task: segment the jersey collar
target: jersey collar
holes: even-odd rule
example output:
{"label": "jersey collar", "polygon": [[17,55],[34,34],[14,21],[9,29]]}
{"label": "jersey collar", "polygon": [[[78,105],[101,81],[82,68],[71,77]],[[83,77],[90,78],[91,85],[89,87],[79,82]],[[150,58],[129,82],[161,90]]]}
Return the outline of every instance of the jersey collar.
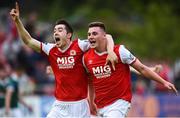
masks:
{"label": "jersey collar", "polygon": [[72,43],[72,40],[69,45],[64,49],[63,50],[59,48],[57,49],[63,53],[68,50]]}
{"label": "jersey collar", "polygon": [[94,51],[95,53],[100,56],[107,54],[109,53],[107,51],[101,52],[101,53],[96,51],[95,49]]}

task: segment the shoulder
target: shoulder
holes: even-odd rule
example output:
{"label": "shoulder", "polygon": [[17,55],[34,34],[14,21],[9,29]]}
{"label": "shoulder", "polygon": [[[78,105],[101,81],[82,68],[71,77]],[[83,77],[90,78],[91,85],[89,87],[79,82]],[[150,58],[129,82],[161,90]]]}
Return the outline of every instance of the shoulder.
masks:
{"label": "shoulder", "polygon": [[77,39],[76,42],[79,48],[84,52],[86,52],[90,47],[89,41],[86,39],[80,40],[82,39]]}
{"label": "shoulder", "polygon": [[88,58],[86,57],[92,57],[94,54],[94,50],[95,49],[91,48],[89,50],[84,53],[84,57]]}
{"label": "shoulder", "polygon": [[78,38],[74,38],[72,42],[74,43],[78,43],[79,38],[78,40]]}
{"label": "shoulder", "polygon": [[48,55],[49,55],[50,50],[55,47],[56,44],[52,43],[41,43],[41,51]]}
{"label": "shoulder", "polygon": [[115,45],[114,47],[114,51],[118,51],[119,49],[122,45]]}
{"label": "shoulder", "polygon": [[48,43],[46,42],[41,44],[44,46],[51,47],[55,47],[56,44],[54,43]]}

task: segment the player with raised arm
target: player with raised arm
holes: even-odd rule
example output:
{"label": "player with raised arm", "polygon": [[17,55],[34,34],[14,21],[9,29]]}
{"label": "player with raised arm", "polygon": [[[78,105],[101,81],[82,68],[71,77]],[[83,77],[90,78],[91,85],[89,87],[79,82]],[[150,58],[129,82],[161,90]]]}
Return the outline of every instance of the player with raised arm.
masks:
{"label": "player with raised arm", "polygon": [[[17,2],[16,5],[15,9],[11,10],[10,14],[17,27],[19,34],[23,42],[29,47],[33,49],[38,52],[44,53],[47,56],[55,76],[55,97],[56,99],[51,110],[47,116],[49,118],[55,117],[59,118],[64,117],[90,117],[89,108],[87,100],[87,91],[88,81],[85,70],[84,70],[82,62],[82,57],[85,51],[89,50],[89,42],[86,40],[81,41],[80,39],[71,40],[73,34],[73,30],[69,24],[64,20],[60,20],[56,22],[54,29],[54,34],[55,44],[47,43],[43,43],[31,37],[24,27],[19,17],[19,7]],[[108,42],[107,47],[109,52],[109,56],[107,62],[108,60],[113,61],[115,61],[116,57],[115,53],[113,51],[113,46],[114,46],[112,38],[109,36],[107,36]],[[113,62],[110,63],[114,64]],[[110,37],[111,39],[108,38]]]}

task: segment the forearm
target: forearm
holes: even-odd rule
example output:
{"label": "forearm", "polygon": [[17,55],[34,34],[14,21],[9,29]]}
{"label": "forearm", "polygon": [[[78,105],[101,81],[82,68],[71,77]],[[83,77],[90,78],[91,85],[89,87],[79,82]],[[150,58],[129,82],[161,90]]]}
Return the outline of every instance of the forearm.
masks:
{"label": "forearm", "polygon": [[5,101],[5,113],[8,114],[9,114],[10,110],[10,106],[12,93],[11,92],[7,92],[5,98],[6,98]]}
{"label": "forearm", "polygon": [[90,90],[89,92],[88,99],[91,105],[92,104],[94,103],[95,93],[94,95],[94,90]]}
{"label": "forearm", "polygon": [[112,53],[114,48],[114,42],[112,36],[108,34],[106,34],[107,42],[107,51],[108,53]]}
{"label": "forearm", "polygon": [[41,48],[40,44],[41,45],[39,41],[32,38],[28,32],[23,25],[20,19],[18,17],[15,21],[15,22],[19,35],[24,43],[29,47],[38,52],[40,52],[40,46]]}
{"label": "forearm", "polygon": [[94,101],[95,96],[94,89],[92,81],[92,77],[91,80],[89,77],[88,90],[88,99],[90,103],[93,103]]}
{"label": "forearm", "polygon": [[31,41],[31,36],[30,35],[24,27],[20,19],[21,18],[17,18],[15,21],[15,22],[19,35],[25,44],[29,45],[30,39]]}
{"label": "forearm", "polygon": [[138,75],[140,75],[142,74],[137,71],[137,70],[130,66],[130,71]]}
{"label": "forearm", "polygon": [[139,72],[147,78],[153,80],[162,84],[164,84],[166,81],[157,74],[151,70],[151,69],[146,66],[143,66],[143,69]]}
{"label": "forearm", "polygon": [[88,98],[90,109],[92,115],[97,115],[97,108],[94,102],[95,97],[95,93],[93,85],[92,78],[91,78],[88,85],[89,85],[88,88]]}
{"label": "forearm", "polygon": [[[160,69],[160,68],[156,67],[160,65],[158,65],[154,67],[148,67],[150,70],[156,73],[159,73]],[[130,71],[138,75],[140,75],[142,74],[137,71],[137,70],[130,66]]]}

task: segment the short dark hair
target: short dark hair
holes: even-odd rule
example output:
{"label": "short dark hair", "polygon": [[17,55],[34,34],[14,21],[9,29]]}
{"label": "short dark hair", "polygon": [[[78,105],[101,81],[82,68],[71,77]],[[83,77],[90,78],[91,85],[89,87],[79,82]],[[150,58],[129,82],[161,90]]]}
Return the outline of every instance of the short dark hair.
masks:
{"label": "short dark hair", "polygon": [[103,22],[91,22],[91,24],[90,22],[88,26],[89,28],[94,27],[99,27],[105,31],[106,31],[106,30],[105,26]]}
{"label": "short dark hair", "polygon": [[61,24],[65,25],[65,27],[67,31],[67,33],[72,33],[73,35],[73,30],[71,26],[67,21],[63,19],[60,19],[56,21],[55,25],[57,25]]}

